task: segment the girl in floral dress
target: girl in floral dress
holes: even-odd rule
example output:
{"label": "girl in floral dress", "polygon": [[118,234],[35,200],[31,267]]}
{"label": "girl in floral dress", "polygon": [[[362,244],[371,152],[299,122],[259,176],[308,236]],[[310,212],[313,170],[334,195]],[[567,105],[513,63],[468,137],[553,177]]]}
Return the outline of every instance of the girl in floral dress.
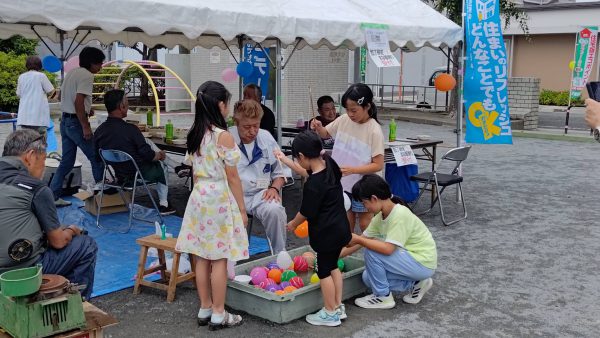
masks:
{"label": "girl in floral dress", "polygon": [[228,105],[231,95],[221,83],[209,81],[199,86],[195,108],[195,119],[187,137],[187,147],[186,162],[192,166],[194,187],[188,201],[176,247],[177,250],[195,255],[195,270],[197,287],[201,305],[198,315],[198,324],[208,325],[210,330],[215,330],[239,325],[243,322],[241,316],[228,313],[224,308],[227,280],[227,260],[236,261],[249,258],[247,234],[245,228],[247,221],[241,184],[236,165],[240,157],[240,152],[232,136],[228,131],[225,119],[228,113]]}

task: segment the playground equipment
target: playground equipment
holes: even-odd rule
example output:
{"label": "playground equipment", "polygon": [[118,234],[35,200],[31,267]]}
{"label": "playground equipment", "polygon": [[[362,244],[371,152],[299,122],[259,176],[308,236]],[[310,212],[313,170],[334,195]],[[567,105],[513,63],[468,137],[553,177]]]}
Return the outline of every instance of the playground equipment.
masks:
{"label": "playground equipment", "polygon": [[[95,75],[94,86],[110,86],[113,88],[121,88],[125,80],[124,76],[127,70],[133,67],[138,69],[148,81],[148,85],[152,94],[151,98],[154,102],[154,106],[145,106],[156,110],[156,126],[160,126],[161,102],[172,101],[181,101],[194,102],[196,98],[187,85],[175,72],[168,67],[164,65],[154,61],[145,60],[141,61],[125,60],[113,60],[103,64],[103,70],[115,70],[118,72],[101,72]],[[165,92],[165,98],[160,98],[158,94],[159,90],[185,90],[190,98],[176,98],[168,99]],[[167,80],[178,80],[179,86],[167,86]],[[102,92],[93,92],[93,99],[101,98],[105,93]],[[165,80],[159,84],[158,80]]]}

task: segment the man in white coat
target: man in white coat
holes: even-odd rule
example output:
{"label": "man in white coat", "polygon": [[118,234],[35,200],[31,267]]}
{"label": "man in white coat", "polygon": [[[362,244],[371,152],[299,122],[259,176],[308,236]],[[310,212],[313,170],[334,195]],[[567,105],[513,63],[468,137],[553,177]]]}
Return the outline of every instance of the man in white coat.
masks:
{"label": "man in white coat", "polygon": [[243,187],[246,210],[263,224],[266,234],[270,241],[275,254],[285,249],[287,216],[284,208],[281,203],[281,189],[285,182],[283,169],[273,154],[273,150],[279,148],[277,143],[271,134],[267,131],[259,128],[263,112],[259,104],[251,100],[246,100],[236,104],[234,116],[235,125],[229,129],[240,149],[242,154],[237,166]]}

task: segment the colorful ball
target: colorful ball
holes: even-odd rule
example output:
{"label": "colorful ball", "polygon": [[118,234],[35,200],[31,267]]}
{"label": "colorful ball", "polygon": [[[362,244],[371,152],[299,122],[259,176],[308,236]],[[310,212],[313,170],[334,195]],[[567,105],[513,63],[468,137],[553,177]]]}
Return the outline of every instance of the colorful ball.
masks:
{"label": "colorful ball", "polygon": [[306,261],[308,265],[309,268],[314,268],[315,254],[311,252],[306,252],[302,254],[302,256]]}
{"label": "colorful ball", "polygon": [[309,222],[305,221],[298,225],[294,231],[295,235],[300,238],[304,238],[308,237],[309,233],[308,227],[308,223]]}
{"label": "colorful ball", "polygon": [[276,262],[271,262],[266,266],[267,268],[267,269],[271,270],[276,269],[280,269]]}
{"label": "colorful ball", "polygon": [[281,289],[279,287],[277,284],[272,284],[268,285],[265,289],[266,291],[271,292],[275,292]]}
{"label": "colorful ball", "polygon": [[285,293],[290,293],[296,290],[297,290],[297,288],[293,286],[289,286],[283,289],[283,291],[287,292]]}
{"label": "colorful ball", "polygon": [[282,281],[280,285],[279,285],[281,289],[285,289],[285,287],[290,286],[291,286],[291,283],[288,281],[283,281],[283,283]]}
{"label": "colorful ball", "polygon": [[456,85],[456,79],[451,75],[447,73],[441,73],[435,78],[434,83],[435,88],[440,91],[445,92],[452,90]]}
{"label": "colorful ball", "polygon": [[279,295],[283,295],[287,292],[283,290],[277,290],[273,292],[276,294]]}
{"label": "colorful ball", "polygon": [[259,286],[263,289],[265,289],[270,285],[276,284],[274,280],[270,278],[267,278],[265,279],[259,283]]}
{"label": "colorful ball", "polygon": [[287,270],[282,273],[281,278],[282,281],[288,281],[293,277],[297,276],[297,275],[294,271],[290,270]]}
{"label": "colorful ball", "polygon": [[310,281],[310,283],[313,284],[319,283],[320,280],[317,274],[315,273],[311,276]]}
{"label": "colorful ball", "polygon": [[305,258],[301,256],[295,256],[293,259],[294,269],[295,271],[300,272],[304,272],[308,271],[308,264]]}
{"label": "colorful ball", "polygon": [[259,285],[261,282],[267,278],[267,272],[266,272],[264,267],[256,267],[251,270],[250,275],[252,279],[252,283],[255,285]]}
{"label": "colorful ball", "polygon": [[294,277],[292,277],[289,282],[290,282],[291,286],[292,286],[298,289],[303,287],[304,285],[303,279],[298,276]]}
{"label": "colorful ball", "polygon": [[277,283],[280,283],[281,281],[282,274],[281,270],[277,269],[271,269],[268,274],[268,278],[272,279],[273,280]]}
{"label": "colorful ball", "polygon": [[344,263],[343,259],[338,259],[337,263],[338,269],[342,272],[344,271],[345,265],[345,261]]}

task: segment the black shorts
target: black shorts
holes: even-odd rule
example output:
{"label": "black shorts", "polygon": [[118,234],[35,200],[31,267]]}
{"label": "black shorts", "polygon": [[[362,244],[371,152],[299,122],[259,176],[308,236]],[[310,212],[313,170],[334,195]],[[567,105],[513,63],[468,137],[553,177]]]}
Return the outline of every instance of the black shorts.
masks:
{"label": "black shorts", "polygon": [[328,277],[331,275],[331,271],[338,269],[337,261],[338,261],[342,248],[340,248],[334,251],[324,253],[318,252],[316,256],[317,262],[317,267],[316,267],[318,279],[323,279]]}

